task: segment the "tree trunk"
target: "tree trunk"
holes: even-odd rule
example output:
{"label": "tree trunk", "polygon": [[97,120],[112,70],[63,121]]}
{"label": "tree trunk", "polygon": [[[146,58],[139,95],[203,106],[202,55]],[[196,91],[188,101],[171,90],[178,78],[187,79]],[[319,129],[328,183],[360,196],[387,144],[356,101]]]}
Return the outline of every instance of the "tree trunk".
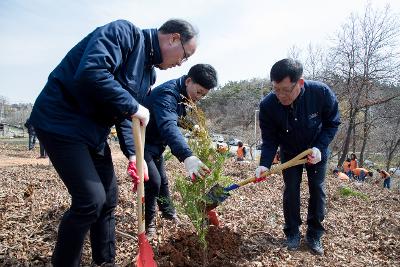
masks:
{"label": "tree trunk", "polygon": [[350,143],[351,134],[354,126],[355,115],[355,111],[354,109],[350,109],[349,114],[349,123],[348,127],[346,131],[345,140],[342,149],[342,153],[339,159],[338,166],[342,166],[343,163],[346,159],[348,154]]}
{"label": "tree trunk", "polygon": [[355,122],[353,122],[354,126],[352,128],[352,153],[355,153],[356,151],[356,129]]}
{"label": "tree trunk", "polygon": [[365,108],[364,113],[363,132],[363,137],[361,151],[360,149],[359,163],[361,167],[363,166],[364,158],[364,154],[367,143],[369,136],[369,119],[368,115],[369,111],[369,107]]}

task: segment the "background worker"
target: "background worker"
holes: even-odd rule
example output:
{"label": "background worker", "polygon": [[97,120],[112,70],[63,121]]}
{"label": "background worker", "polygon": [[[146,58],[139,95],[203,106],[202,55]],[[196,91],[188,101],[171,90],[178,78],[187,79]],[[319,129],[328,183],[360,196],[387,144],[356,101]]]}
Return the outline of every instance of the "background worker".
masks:
{"label": "background worker", "polygon": [[364,182],[367,175],[371,177],[373,176],[373,173],[370,171],[364,168],[356,168],[352,170],[352,175],[354,178],[354,179],[359,181]]}
{"label": "background worker", "polygon": [[[315,254],[323,254],[323,248],[320,239],[324,231],[322,224],[325,213],[326,198],[324,185],[327,162],[329,152],[328,146],[337,132],[340,121],[337,99],[332,90],[325,84],[315,81],[304,80],[302,76],[303,68],[301,63],[292,59],[283,59],[274,64],[270,73],[270,79],[272,83],[272,92],[265,96],[260,105],[259,117],[262,139],[260,165],[256,170],[256,177],[260,177],[270,167],[278,147],[280,146],[281,161],[283,164],[308,148],[312,148],[312,153],[308,157],[308,162],[305,166],[307,173],[310,196],[308,206],[306,243]],[[284,186],[283,201],[283,206],[285,221],[284,232],[287,238],[287,246],[289,250],[297,250],[300,245],[300,236],[299,227],[302,223],[300,215],[300,187],[303,170],[303,165],[289,168],[283,171]]]}
{"label": "background worker", "polygon": [[149,110],[151,115],[149,124],[146,131],[146,138],[144,158],[147,163],[148,169],[149,180],[145,182],[145,224],[146,233],[149,237],[153,236],[156,231],[155,219],[157,203],[164,218],[177,222],[177,218],[170,197],[163,153],[168,145],[173,155],[177,157],[180,162],[184,162],[185,169],[192,181],[205,175],[210,170],[193,154],[179,128],[179,120],[186,116],[186,107],[189,103],[188,101],[196,102],[206,95],[211,89],[217,86],[217,74],[215,70],[211,65],[205,64],[198,64],[191,67],[187,75],[181,77],[164,83],[153,89],[149,95],[144,99],[144,104]]}
{"label": "background worker", "polygon": [[346,157],[348,158],[343,162],[342,168],[344,173],[349,177],[351,176],[351,170],[350,165],[351,167],[351,162],[350,158]]}
{"label": "background worker", "polygon": [[24,125],[27,129],[28,135],[28,150],[32,150],[35,146],[36,142],[36,135],[35,130],[32,124],[31,123],[29,118],[28,118]]}
{"label": "background worker", "polygon": [[117,184],[110,149],[106,141],[112,125],[116,125],[127,139],[120,141],[121,148],[126,156],[131,156],[129,150],[133,150],[133,140],[130,120],[134,117],[140,119],[143,125],[147,125],[149,118],[149,111],[139,103],[155,81],[155,66],[163,70],[180,65],[195,52],[197,45],[195,28],[184,20],[169,20],[158,29],[141,30],[128,21],[118,20],[97,28],[71,49],[57,67],[50,73],[47,83],[36,100],[31,115],[31,122],[51,161],[71,196],[71,206],[64,214],[60,223],[56,244],[52,258],[52,266],[79,266],[82,249],[86,234],[90,231],[90,240],[94,265],[113,264],[115,257],[115,217],[114,213],[118,196]]}
{"label": "background worker", "polygon": [[349,176],[343,172],[338,171],[340,170],[334,169],[333,172],[334,176],[338,178],[342,181],[349,181]]}
{"label": "background worker", "polygon": [[357,157],[355,153],[352,153],[350,156],[350,178],[354,177],[353,176],[353,170],[357,168],[358,168],[358,162]]}
{"label": "background worker", "polygon": [[240,141],[238,142],[237,157],[237,161],[244,161],[244,160],[246,156],[246,148],[244,146],[242,141]]}
{"label": "background worker", "polygon": [[383,170],[377,169],[378,174],[379,172],[380,178],[382,178],[384,180],[383,184],[383,188],[391,189],[390,188],[391,181],[391,177],[390,175],[387,171]]}
{"label": "background worker", "polygon": [[272,165],[279,164],[280,160],[280,152],[278,147],[277,153],[276,151],[272,164]]}

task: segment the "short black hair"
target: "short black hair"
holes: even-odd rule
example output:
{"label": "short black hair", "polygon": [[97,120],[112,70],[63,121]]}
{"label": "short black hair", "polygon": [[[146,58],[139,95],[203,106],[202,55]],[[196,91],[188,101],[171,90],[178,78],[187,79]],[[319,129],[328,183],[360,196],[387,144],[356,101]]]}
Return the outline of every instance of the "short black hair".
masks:
{"label": "short black hair", "polygon": [[270,74],[270,81],[272,82],[274,81],[278,83],[280,82],[288,76],[289,76],[291,82],[293,83],[298,81],[302,76],[303,72],[303,68],[302,64],[298,61],[290,58],[286,58],[279,61],[274,64],[271,69]]}
{"label": "short black hair", "polygon": [[205,88],[209,90],[217,86],[218,82],[217,77],[217,73],[216,71],[211,65],[207,64],[197,64],[193,66],[189,70],[188,74],[188,78],[189,76],[195,84],[196,83]]}
{"label": "short black hair", "polygon": [[160,32],[164,34],[176,33],[180,33],[182,43],[186,43],[187,42],[198,35],[198,31],[193,25],[186,21],[181,19],[170,19],[161,26],[158,30]]}

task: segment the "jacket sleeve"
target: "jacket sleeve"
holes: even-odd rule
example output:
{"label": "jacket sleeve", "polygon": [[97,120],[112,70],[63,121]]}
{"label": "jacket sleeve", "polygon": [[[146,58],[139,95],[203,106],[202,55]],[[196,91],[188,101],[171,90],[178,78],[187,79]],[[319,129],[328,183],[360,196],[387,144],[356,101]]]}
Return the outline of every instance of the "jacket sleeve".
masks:
{"label": "jacket sleeve", "polygon": [[177,157],[179,161],[183,161],[188,157],[192,155],[192,152],[184,138],[178,126],[178,116],[177,112],[178,102],[177,96],[170,90],[160,90],[158,95],[152,98],[153,100],[151,104],[152,115],[155,121],[160,133],[162,139],[166,141],[166,143],[170,148],[173,155]]}
{"label": "jacket sleeve", "polygon": [[135,155],[135,148],[132,129],[132,123],[130,120],[126,119],[121,122],[115,125],[116,127],[118,139],[120,146],[120,148],[125,156],[129,159],[129,156]]}
{"label": "jacket sleeve", "polygon": [[264,101],[262,101],[260,105],[259,118],[260,130],[261,128],[262,144],[261,149],[260,166],[264,166],[270,168],[278,147],[278,142],[276,132],[276,127],[273,122],[269,116],[269,112]]}
{"label": "jacket sleeve", "polygon": [[[130,23],[126,21],[116,21],[99,28],[94,31],[83,53],[80,63],[74,76],[74,81],[78,91],[74,93],[79,95],[87,102],[96,103],[96,105],[104,106],[112,110],[115,115],[122,118],[128,118],[138,110],[138,103],[131,95],[114,77],[114,73],[121,71],[121,67],[124,61],[135,46],[139,46],[134,42],[139,42],[139,36],[135,27]],[[138,57],[144,57],[144,55],[139,54]],[[128,64],[134,64],[137,62],[132,62]]]}
{"label": "jacket sleeve", "polygon": [[328,88],[325,92],[324,99],[324,107],[323,105],[321,120],[322,118],[322,126],[321,131],[317,137],[315,141],[313,145],[322,151],[326,151],[329,145],[333,139],[337,131],[340,124],[340,116],[338,108],[338,102],[336,97],[332,91]]}

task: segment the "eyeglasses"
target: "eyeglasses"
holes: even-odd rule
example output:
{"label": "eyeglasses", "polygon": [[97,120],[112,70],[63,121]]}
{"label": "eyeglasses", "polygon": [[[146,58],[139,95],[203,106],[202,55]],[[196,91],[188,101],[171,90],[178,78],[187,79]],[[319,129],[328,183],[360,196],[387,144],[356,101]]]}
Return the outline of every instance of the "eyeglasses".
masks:
{"label": "eyeglasses", "polygon": [[295,81],[289,89],[281,89],[277,90],[276,88],[272,87],[271,90],[272,91],[276,94],[281,95],[290,95],[293,91],[296,85],[297,85],[297,81],[296,83]]}
{"label": "eyeglasses", "polygon": [[183,51],[184,54],[182,60],[181,58],[181,63],[186,62],[188,60],[188,56],[184,47],[182,40],[180,39],[181,44]]}

